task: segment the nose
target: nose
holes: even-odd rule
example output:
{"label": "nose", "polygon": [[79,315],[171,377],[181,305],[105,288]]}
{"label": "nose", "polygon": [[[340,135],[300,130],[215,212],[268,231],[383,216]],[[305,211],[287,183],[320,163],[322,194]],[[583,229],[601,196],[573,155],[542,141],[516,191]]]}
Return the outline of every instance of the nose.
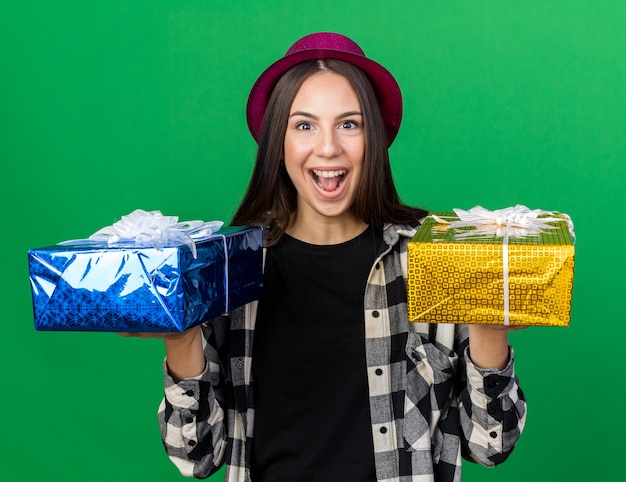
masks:
{"label": "nose", "polygon": [[339,141],[337,132],[331,128],[321,128],[318,132],[317,138],[316,140],[314,153],[319,157],[330,158],[337,156],[341,153],[341,145]]}

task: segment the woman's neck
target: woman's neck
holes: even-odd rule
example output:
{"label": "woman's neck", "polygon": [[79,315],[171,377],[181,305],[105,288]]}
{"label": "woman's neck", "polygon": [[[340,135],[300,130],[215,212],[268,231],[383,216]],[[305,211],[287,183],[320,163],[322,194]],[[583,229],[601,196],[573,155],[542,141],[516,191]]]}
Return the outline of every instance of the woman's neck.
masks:
{"label": "woman's neck", "polygon": [[299,240],[310,244],[323,245],[330,245],[342,243],[354,238],[363,232],[369,226],[365,222],[352,216],[327,217],[321,216],[308,216],[303,213],[294,213],[287,228],[286,233]]}

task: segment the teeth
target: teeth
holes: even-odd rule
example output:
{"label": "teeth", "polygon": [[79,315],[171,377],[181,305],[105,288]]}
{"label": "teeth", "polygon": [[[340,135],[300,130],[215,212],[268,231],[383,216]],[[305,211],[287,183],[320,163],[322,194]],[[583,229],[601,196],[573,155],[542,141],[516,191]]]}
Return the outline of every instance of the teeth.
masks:
{"label": "teeth", "polygon": [[346,170],[325,171],[319,170],[313,170],[314,174],[319,177],[328,178],[340,176],[346,173]]}

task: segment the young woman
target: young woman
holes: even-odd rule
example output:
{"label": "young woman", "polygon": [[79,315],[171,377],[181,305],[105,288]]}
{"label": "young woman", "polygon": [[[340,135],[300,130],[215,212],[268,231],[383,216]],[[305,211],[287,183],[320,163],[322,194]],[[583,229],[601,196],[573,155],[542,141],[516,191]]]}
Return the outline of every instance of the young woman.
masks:
{"label": "young woman", "polygon": [[461,477],[461,456],[491,467],[507,459],[524,426],[526,405],[513,370],[513,352],[508,343],[506,329],[479,325],[430,325],[406,321],[406,247],[426,212],[401,204],[392,179],[387,149],[397,134],[402,114],[401,93],[394,78],[385,68],[367,58],[353,41],[335,33],[315,33],[299,40],[261,75],[251,91],[247,111],[250,130],[260,147],[247,192],[231,223],[265,226],[266,244],[263,298],[181,334],[166,335],[165,396],[158,413],[166,452],[185,476],[206,477],[226,463],[226,481],[458,481]]}

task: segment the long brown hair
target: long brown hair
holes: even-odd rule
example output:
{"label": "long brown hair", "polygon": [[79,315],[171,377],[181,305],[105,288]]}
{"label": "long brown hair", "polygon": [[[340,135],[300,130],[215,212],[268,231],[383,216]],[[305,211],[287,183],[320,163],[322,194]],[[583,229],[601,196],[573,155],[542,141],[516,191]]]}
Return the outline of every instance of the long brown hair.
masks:
{"label": "long brown hair", "polygon": [[292,103],[303,82],[312,75],[321,71],[330,71],[345,77],[353,87],[360,102],[364,121],[365,147],[362,176],[355,192],[355,198],[351,207],[353,215],[370,225],[381,226],[385,223],[411,224],[428,214],[424,210],[408,206],[402,203],[396,190],[391,171],[385,129],[374,90],[365,73],[357,67],[347,62],[333,59],[323,59],[303,62],[288,70],[278,81],[268,101],[255,165],[249,185],[242,201],[232,220],[232,225],[264,225],[267,246],[276,244],[284,234],[297,203],[296,190],[288,175],[282,158],[286,128]]}

